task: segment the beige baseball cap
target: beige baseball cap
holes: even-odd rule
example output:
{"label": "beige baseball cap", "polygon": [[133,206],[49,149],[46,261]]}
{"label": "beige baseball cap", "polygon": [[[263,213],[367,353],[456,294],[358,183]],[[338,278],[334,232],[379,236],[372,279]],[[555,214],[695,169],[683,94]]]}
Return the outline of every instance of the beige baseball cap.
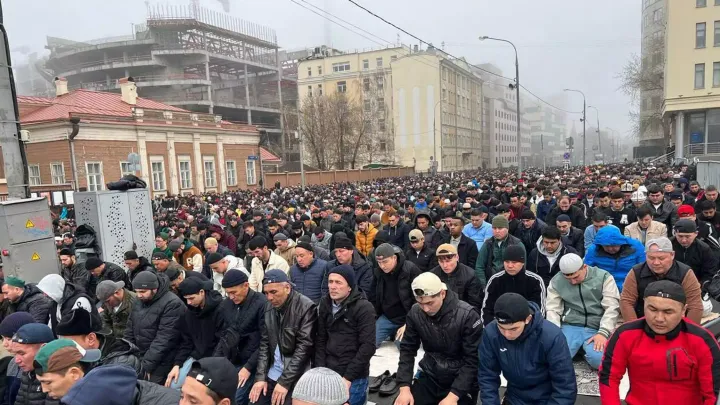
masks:
{"label": "beige baseball cap", "polygon": [[438,276],[433,273],[425,272],[416,277],[413,281],[411,285],[415,297],[422,297],[433,296],[444,290],[448,290],[446,284],[441,282]]}
{"label": "beige baseball cap", "polygon": [[443,244],[442,244],[437,248],[436,252],[436,256],[447,256],[456,255],[457,253],[457,248],[451,244],[447,243]]}

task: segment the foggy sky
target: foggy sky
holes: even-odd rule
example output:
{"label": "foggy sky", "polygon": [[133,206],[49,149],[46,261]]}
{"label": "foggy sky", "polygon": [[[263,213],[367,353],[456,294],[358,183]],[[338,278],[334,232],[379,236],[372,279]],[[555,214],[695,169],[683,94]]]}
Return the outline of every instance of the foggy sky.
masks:
{"label": "foggy sky", "polygon": [[[565,0],[358,0],[356,1],[401,27],[438,47],[445,41],[446,51],[456,56],[463,56],[471,63],[493,63],[502,69],[505,76],[514,78],[514,54],[510,45],[494,42],[480,42],[477,38],[483,35],[511,40],[518,46],[521,83],[543,99],[556,101],[563,88],[579,89],[585,92],[588,104],[599,108],[601,128],[610,127],[626,135],[630,128],[628,113],[631,107],[628,98],[618,91],[619,81],[615,78],[631,55],[640,51],[641,4],[639,0],[608,0],[601,2]],[[130,35],[132,23],[143,23],[146,13],[145,1],[138,0],[3,0],[3,10],[11,48],[27,47],[43,54],[47,35],[79,41],[109,36]],[[288,0],[231,0],[231,15],[273,28],[277,32],[279,45],[288,49],[312,47],[325,43],[328,34],[334,47],[343,50],[378,48],[378,44],[327,21]],[[399,31],[374,18],[345,0],[306,0],[388,41],[396,42]],[[575,112],[582,109],[582,96],[568,92],[564,107]],[[222,6],[215,0],[200,0],[203,6],[220,11]],[[416,40],[402,33],[399,37],[404,44],[418,44]],[[588,125],[595,125],[595,110],[588,110]],[[161,4],[188,4],[189,0],[172,0]],[[20,52],[13,52],[14,63],[24,57]],[[573,115],[578,129],[582,128],[578,115]],[[376,42],[383,42],[364,33]]]}

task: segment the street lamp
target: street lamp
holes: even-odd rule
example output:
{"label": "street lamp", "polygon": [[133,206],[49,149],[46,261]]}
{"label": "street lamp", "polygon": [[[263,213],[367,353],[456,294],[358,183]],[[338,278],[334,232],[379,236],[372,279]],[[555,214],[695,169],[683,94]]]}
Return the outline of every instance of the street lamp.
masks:
{"label": "street lamp", "polygon": [[564,89],[565,92],[575,92],[580,93],[583,97],[583,117],[581,120],[583,123],[583,151],[582,166],[585,166],[586,162],[586,105],[586,98],[583,92],[579,90],[571,89]]}
{"label": "street lamp", "polygon": [[602,154],[602,147],[600,131],[599,116],[599,111],[596,107],[592,106],[587,106],[587,108],[591,108],[595,110],[596,114],[597,121],[596,124],[597,126],[598,142],[599,153]]}
{"label": "street lamp", "polygon": [[[516,109],[517,107],[516,116],[517,120],[516,127],[517,131],[516,135],[517,141],[517,156],[518,174],[518,178],[522,178],[521,153],[522,149],[521,144],[521,122],[520,99],[520,89],[519,68],[519,64],[517,48],[511,41],[503,39],[484,36],[478,38],[482,41],[486,40],[490,40],[508,43],[512,46],[515,52],[516,81],[515,85],[516,95]],[[510,88],[512,89],[513,84],[510,84]]]}

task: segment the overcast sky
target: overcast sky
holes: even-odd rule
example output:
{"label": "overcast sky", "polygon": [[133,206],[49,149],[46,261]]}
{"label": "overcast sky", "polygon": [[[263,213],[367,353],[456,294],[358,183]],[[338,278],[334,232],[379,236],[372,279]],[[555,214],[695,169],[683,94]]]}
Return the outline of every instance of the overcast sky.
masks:
{"label": "overcast sky", "polygon": [[[478,36],[485,35],[512,40],[519,48],[521,84],[548,101],[566,88],[575,88],[585,92],[588,104],[599,108],[601,128],[609,127],[626,134],[630,127],[628,120],[629,100],[618,89],[617,75],[631,55],[640,51],[640,0],[607,0],[600,2],[566,0],[355,0],[379,15],[438,47],[445,41],[446,51],[456,56],[463,56],[471,63],[493,63],[501,68],[505,76],[514,77],[514,56],[511,46],[504,44],[478,41]],[[146,13],[145,0],[7,0],[3,2],[5,22],[10,36],[11,48],[24,47],[43,53],[46,35],[77,40],[131,34],[131,23],[143,23]],[[379,47],[377,43],[325,20],[289,0],[231,0],[231,15],[276,29],[280,46],[290,49],[315,46],[326,42],[328,33],[334,47],[345,50]],[[346,0],[295,0],[307,7],[309,3],[326,9],[331,13],[388,41],[396,42],[398,33],[403,43],[414,45],[417,41],[359,9]],[[578,94],[567,94],[567,110],[578,111],[582,109],[582,97]],[[222,6],[215,0],[200,0],[203,6],[220,11]],[[588,109],[588,125],[595,125],[595,111]],[[190,0],[172,0],[161,4],[188,4]],[[14,51],[13,57],[18,60],[23,55]],[[382,40],[363,34],[378,43]]]}

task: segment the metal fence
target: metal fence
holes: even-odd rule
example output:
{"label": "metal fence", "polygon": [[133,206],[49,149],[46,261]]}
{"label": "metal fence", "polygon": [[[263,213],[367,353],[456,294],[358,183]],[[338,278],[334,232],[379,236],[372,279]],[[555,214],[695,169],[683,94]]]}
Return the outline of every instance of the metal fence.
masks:
{"label": "metal fence", "polygon": [[697,180],[702,186],[713,185],[720,186],[720,161],[699,161],[697,164]]}

